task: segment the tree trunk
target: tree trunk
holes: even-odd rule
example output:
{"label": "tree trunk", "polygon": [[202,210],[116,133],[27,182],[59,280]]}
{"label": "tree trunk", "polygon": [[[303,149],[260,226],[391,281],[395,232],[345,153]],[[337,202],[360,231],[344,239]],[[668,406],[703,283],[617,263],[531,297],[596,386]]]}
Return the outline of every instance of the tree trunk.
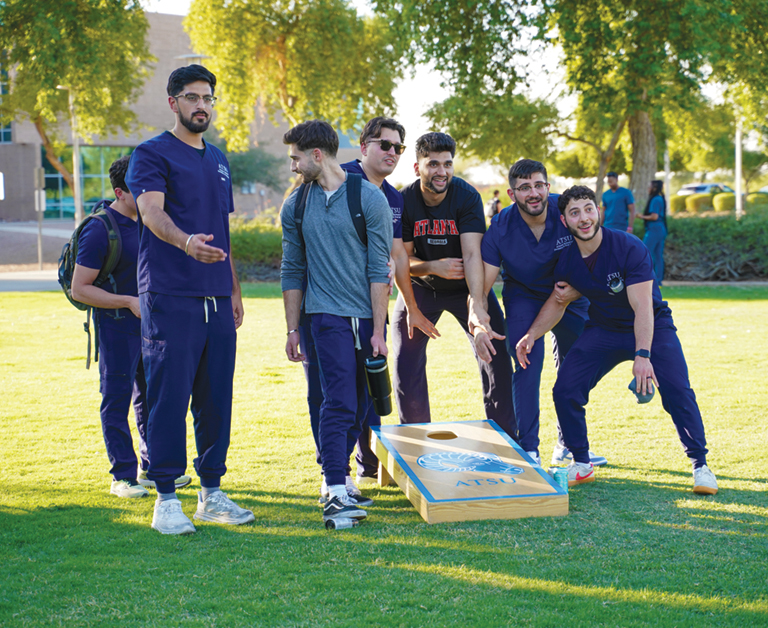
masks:
{"label": "tree trunk", "polygon": [[632,147],[632,156],[633,166],[631,178],[631,187],[635,201],[636,210],[641,211],[645,209],[648,197],[648,190],[650,183],[655,177],[658,168],[655,136],[648,113],[644,111],[637,111],[629,117],[628,121]]}
{"label": "tree trunk", "polygon": [[71,190],[74,190],[74,180],[72,175],[64,166],[59,159],[52,144],[45,131],[44,125],[41,115],[34,119],[34,124],[41,138],[45,151],[46,157],[52,167],[60,173]]}
{"label": "tree trunk", "polygon": [[609,164],[614,155],[618,141],[627,119],[625,117],[617,126],[611,139],[608,148],[604,151],[599,152],[600,162],[595,192],[598,205],[599,206],[601,202],[604,180]]}

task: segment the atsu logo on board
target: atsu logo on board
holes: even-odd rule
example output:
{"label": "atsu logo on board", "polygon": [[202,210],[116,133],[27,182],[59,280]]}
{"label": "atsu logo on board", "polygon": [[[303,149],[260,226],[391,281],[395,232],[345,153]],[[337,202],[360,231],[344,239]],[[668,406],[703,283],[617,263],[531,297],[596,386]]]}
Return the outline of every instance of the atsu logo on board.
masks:
{"label": "atsu logo on board", "polygon": [[[438,452],[424,455],[417,459],[417,465],[429,470],[452,473],[471,472],[471,471],[512,476],[524,473],[524,469],[505,463],[496,454],[486,453]],[[486,484],[492,485],[499,484],[512,484],[517,481],[513,478],[485,478],[457,482],[456,486],[478,486]]]}

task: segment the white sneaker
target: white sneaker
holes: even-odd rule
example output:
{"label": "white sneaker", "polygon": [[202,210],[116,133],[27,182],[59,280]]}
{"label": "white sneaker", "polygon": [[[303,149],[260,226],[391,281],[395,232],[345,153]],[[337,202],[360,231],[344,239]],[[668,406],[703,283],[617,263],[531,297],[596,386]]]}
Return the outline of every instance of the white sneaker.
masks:
{"label": "white sneaker", "polygon": [[[572,461],[572,455],[569,449],[557,442],[553,451],[551,462],[552,466],[556,466]],[[603,466],[607,464],[607,458],[596,454],[591,450],[589,450],[590,461],[594,467]]]}
{"label": "white sneaker", "polygon": [[181,507],[181,502],[177,499],[172,499],[163,501],[156,500],[155,504],[152,524],[152,528],[163,534],[175,535],[190,534],[195,532],[196,530],[192,522],[184,514]]}
{"label": "white sneaker", "polygon": [[713,473],[708,467],[707,464],[693,471],[694,483],[693,492],[698,494],[715,495],[718,491],[718,487],[715,475]]}
{"label": "white sneaker", "polygon": [[203,502],[202,491],[198,492],[198,503],[196,512],[193,518],[205,521],[235,525],[240,525],[254,521],[255,517],[252,511],[240,507],[231,500],[226,494],[220,490],[210,494]]}
{"label": "white sneaker", "polygon": [[536,465],[540,467],[541,465],[541,459],[539,455],[536,451],[529,451],[527,452],[526,452],[533,460]]}
{"label": "white sneaker", "polygon": [[[351,476],[346,476],[345,481],[345,487],[348,495],[357,506],[364,507],[369,507],[373,505],[373,500],[367,497],[363,496],[359,489],[352,480]],[[319,503],[324,505],[329,499],[329,492],[324,475],[321,485]]]}
{"label": "white sneaker", "polygon": [[148,491],[145,489],[134,480],[126,479],[122,479],[120,480],[113,480],[111,484],[110,493],[122,498],[139,498],[148,496]]}
{"label": "white sneaker", "polygon": [[585,483],[593,482],[595,480],[594,467],[590,462],[586,464],[573,461],[567,468],[568,470],[568,485],[569,487]]}

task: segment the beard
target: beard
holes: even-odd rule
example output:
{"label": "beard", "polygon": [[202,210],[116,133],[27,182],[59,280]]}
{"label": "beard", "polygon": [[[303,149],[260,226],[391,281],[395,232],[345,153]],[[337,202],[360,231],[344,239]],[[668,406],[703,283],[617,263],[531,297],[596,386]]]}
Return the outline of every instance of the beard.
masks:
{"label": "beard", "polygon": [[298,169],[297,172],[302,176],[303,182],[306,184],[316,180],[321,172],[321,168],[313,164],[309,164],[303,169]]}
{"label": "beard", "polygon": [[446,192],[452,180],[452,176],[447,176],[445,184],[442,190],[437,189],[436,185],[433,183],[435,176],[430,179],[423,180],[423,184],[426,189],[435,194],[441,194]]}
{"label": "beard", "polygon": [[593,223],[593,228],[590,234],[584,235],[576,229],[572,228],[570,225],[566,223],[566,226],[568,230],[573,236],[576,239],[586,242],[591,240],[596,237],[597,233],[599,232],[600,226],[599,222]]}
{"label": "beard", "polygon": [[195,114],[202,113],[198,111],[188,118],[184,117],[183,113],[179,112],[179,118],[182,125],[192,133],[199,134],[205,132],[209,127],[212,117],[205,112],[202,112],[206,117],[205,121],[201,122],[196,122],[193,118]]}
{"label": "beard", "polygon": [[[516,200],[518,207],[525,213],[531,216],[539,216],[544,212],[548,205],[548,199],[546,195],[527,199],[524,201],[520,201]],[[540,202],[538,208],[533,209],[529,207],[528,203],[539,200]]]}

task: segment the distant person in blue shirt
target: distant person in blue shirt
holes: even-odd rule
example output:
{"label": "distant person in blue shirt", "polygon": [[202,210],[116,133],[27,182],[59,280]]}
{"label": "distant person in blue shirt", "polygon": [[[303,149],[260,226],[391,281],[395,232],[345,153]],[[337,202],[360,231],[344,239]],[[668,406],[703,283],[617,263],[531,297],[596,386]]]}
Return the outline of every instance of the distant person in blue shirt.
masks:
{"label": "distant person in blue shirt", "polygon": [[517,343],[517,358],[524,367],[536,340],[558,323],[567,307],[558,296],[565,284],[590,300],[589,319],[582,334],[572,346],[559,371],[553,391],[553,398],[566,446],[572,451],[574,461],[568,468],[569,486],[594,481],[595,475],[589,456],[585,408],[592,390],[600,380],[622,362],[633,361],[632,372],[638,393],[646,394],[658,387],[664,409],[670,414],[684,449],[693,465],[693,492],[703,494],[715,494],[718,490],[716,479],[706,462],[707,451],[704,427],[695,394],[690,385],[687,366],[669,307],[663,299],[654,276],[648,251],[637,238],[615,230],[601,228],[594,192],[584,186],[575,186],[563,192],[558,201],[562,221],[577,242],[562,253],[554,272],[556,287],[529,330]]}
{"label": "distant person in blue shirt", "polygon": [[175,116],[174,128],[140,144],[133,153],[126,179],[136,199],[139,212],[138,286],[141,311],[142,352],[150,411],[148,425],[149,468],[147,477],[156,483],[157,492],[152,527],[164,534],[193,534],[196,528],[183,512],[174,487],[174,478],[184,472],[187,462],[186,415],[191,408],[198,456],[193,462],[201,484],[194,519],[236,525],[254,521],[254,513],[238,506],[220,490],[221,477],[227,472],[226,458],[230,442],[233,385],[237,331],[243,320],[243,304],[231,254],[228,217],[234,210],[229,162],[220,150],[202,138],[212,119],[216,78],[206,67],[194,64],[174,70],[167,83],[168,105]]}
{"label": "distant person in blue shirt", "polygon": [[618,186],[618,174],[610,171],[607,175],[607,181],[609,189],[602,193],[603,226],[604,227],[632,233],[633,229],[632,222],[635,212],[635,202],[631,190]]}
{"label": "distant person in blue shirt", "polygon": [[664,262],[664,248],[667,235],[666,214],[666,200],[663,193],[663,182],[659,180],[653,180],[649,188],[649,198],[644,212],[635,214],[637,218],[645,221],[645,233],[643,241],[650,253],[653,264],[653,270],[659,285],[661,286],[664,278],[665,269]]}

